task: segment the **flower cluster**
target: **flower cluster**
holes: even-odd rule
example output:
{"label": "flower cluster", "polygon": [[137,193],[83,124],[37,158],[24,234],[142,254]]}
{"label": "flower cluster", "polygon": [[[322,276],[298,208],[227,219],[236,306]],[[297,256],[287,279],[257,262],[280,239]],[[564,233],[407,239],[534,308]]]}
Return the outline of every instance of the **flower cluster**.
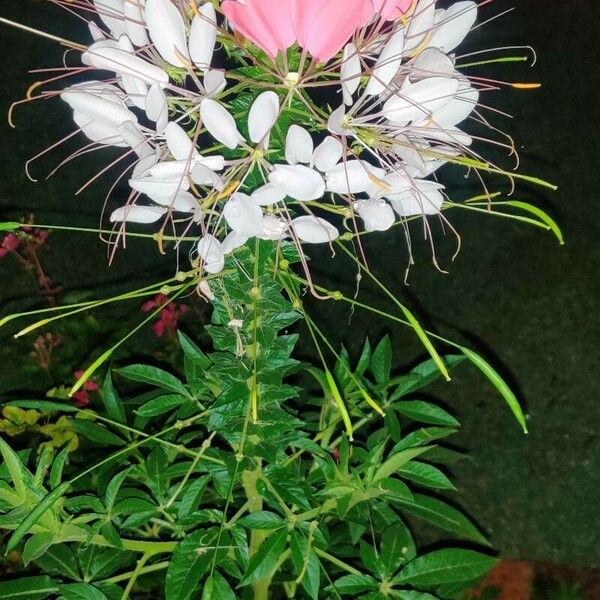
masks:
{"label": "flower cluster", "polygon": [[179,319],[188,313],[189,309],[188,305],[184,304],[177,305],[176,303],[170,302],[168,297],[163,294],[157,294],[154,298],[143,303],[140,310],[144,313],[147,313],[162,307],[157,321],[153,324],[152,328],[155,335],[160,338],[166,334],[171,337],[175,337],[177,332]]}
{"label": "flower cluster", "polygon": [[129,163],[121,175],[130,185],[128,200],[110,212],[110,220],[121,234],[130,223],[171,225],[174,232],[196,232],[198,265],[208,274],[222,271],[226,256],[251,239],[291,240],[297,245],[334,242],[344,227],[349,237],[360,231],[384,231],[411,218],[440,215],[446,198],[443,185],[437,178],[437,170],[448,161],[469,166],[486,163],[470,149],[473,138],[461,128],[468,119],[488,125],[478,109],[480,93],[492,87],[483,80],[471,80],[457,69],[455,50],[477,21],[477,4],[460,0],[446,9],[436,8],[436,0],[225,0],[221,2],[176,0],[92,0],[100,20],[88,22],[93,42],[80,54],[83,66],[71,70],[90,79],[67,87],[59,96],[71,107],[77,128],[92,142],[86,150],[111,146],[125,149],[122,158],[110,164]]}
{"label": "flower cluster", "polygon": [[[80,408],[86,408],[91,403],[93,395],[99,391],[99,384],[90,378],[84,385],[82,389],[76,392],[73,396],[76,406]],[[83,374],[83,370],[78,370],[73,373],[73,376],[76,382]]]}

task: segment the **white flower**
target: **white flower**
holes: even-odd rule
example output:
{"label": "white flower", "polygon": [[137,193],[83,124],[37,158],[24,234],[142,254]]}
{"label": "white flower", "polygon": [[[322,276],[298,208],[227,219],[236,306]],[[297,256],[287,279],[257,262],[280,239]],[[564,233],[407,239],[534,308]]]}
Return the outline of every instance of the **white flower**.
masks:
{"label": "white flower", "polygon": [[384,179],[388,190],[380,194],[388,200],[398,215],[402,217],[407,217],[417,215],[433,215],[439,213],[444,200],[441,190],[445,187],[435,181],[413,179],[397,174],[391,174]]}
{"label": "white flower", "polygon": [[226,203],[223,209],[223,215],[227,223],[231,229],[239,234],[245,235],[249,237],[259,236],[263,230],[263,215],[261,207],[247,195],[242,193],[234,193]]}
{"label": "white flower", "polygon": [[115,209],[110,216],[110,222],[129,222],[143,224],[150,224],[156,222],[167,213],[167,209],[165,208],[153,206],[139,206],[131,204]]}
{"label": "white flower", "polygon": [[471,29],[475,22],[477,17],[477,4],[472,1],[461,1],[453,4],[446,10],[437,11],[434,18],[434,25],[429,42],[430,47],[438,48],[447,53],[455,49],[464,39]]}
{"label": "white flower", "polygon": [[326,183],[328,191],[342,194],[375,193],[377,189],[381,186],[380,182],[385,175],[385,170],[374,166],[363,160],[355,159],[342,162],[330,169],[326,173]]}

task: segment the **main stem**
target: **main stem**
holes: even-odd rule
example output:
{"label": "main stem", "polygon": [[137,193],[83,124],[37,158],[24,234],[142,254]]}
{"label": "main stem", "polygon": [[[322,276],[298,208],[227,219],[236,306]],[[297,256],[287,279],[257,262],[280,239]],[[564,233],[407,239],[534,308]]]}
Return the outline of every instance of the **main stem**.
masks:
{"label": "main stem", "polygon": [[[260,512],[263,508],[263,500],[257,488],[257,484],[260,479],[262,474],[260,461],[258,461],[255,470],[251,471],[244,471],[241,478],[248,502],[248,508],[250,513]],[[270,583],[273,576],[268,575],[253,584],[254,600],[268,600]],[[251,535],[249,550],[250,557],[257,553],[266,537],[262,530],[253,529]]]}

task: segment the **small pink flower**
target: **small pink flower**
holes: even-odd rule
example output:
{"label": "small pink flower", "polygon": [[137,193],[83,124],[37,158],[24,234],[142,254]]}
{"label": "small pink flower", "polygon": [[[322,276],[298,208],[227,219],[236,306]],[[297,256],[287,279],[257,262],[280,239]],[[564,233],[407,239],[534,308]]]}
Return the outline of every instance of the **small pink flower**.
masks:
{"label": "small pink flower", "polygon": [[80,390],[73,395],[75,402],[76,406],[80,408],[84,408],[88,406],[91,402],[90,397],[88,391]]}
{"label": "small pink flower", "polygon": [[326,62],[336,55],[357,30],[364,26],[375,14],[372,0],[245,0],[243,3],[235,0],[225,0],[222,4],[222,11],[236,29],[262,49],[274,59],[279,51],[285,51],[296,42],[319,61]]}
{"label": "small pink flower", "polygon": [[8,254],[17,250],[21,243],[21,241],[17,235],[10,233],[5,236],[0,246],[0,258],[1,258]]}

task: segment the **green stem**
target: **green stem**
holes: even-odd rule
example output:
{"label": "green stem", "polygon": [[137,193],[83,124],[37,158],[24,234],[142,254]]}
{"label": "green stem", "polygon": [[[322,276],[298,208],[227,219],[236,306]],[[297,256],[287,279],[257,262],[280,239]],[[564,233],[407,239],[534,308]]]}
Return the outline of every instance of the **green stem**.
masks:
{"label": "green stem", "polygon": [[335,565],[351,574],[356,575],[363,575],[360,571],[348,564],[344,562],[332,555],[314,546],[314,552],[320,557]]}
{"label": "green stem", "polygon": [[136,567],[131,576],[121,597],[121,600],[127,600],[129,597],[134,585],[142,570],[145,564],[151,556],[147,554],[143,554],[138,561]]}
{"label": "green stem", "polygon": [[[137,574],[139,578],[139,576],[163,570],[169,567],[170,561],[163,561],[158,563],[139,569]],[[134,575],[135,571],[131,571],[107,579],[102,582],[116,584],[125,581],[127,581]]]}

